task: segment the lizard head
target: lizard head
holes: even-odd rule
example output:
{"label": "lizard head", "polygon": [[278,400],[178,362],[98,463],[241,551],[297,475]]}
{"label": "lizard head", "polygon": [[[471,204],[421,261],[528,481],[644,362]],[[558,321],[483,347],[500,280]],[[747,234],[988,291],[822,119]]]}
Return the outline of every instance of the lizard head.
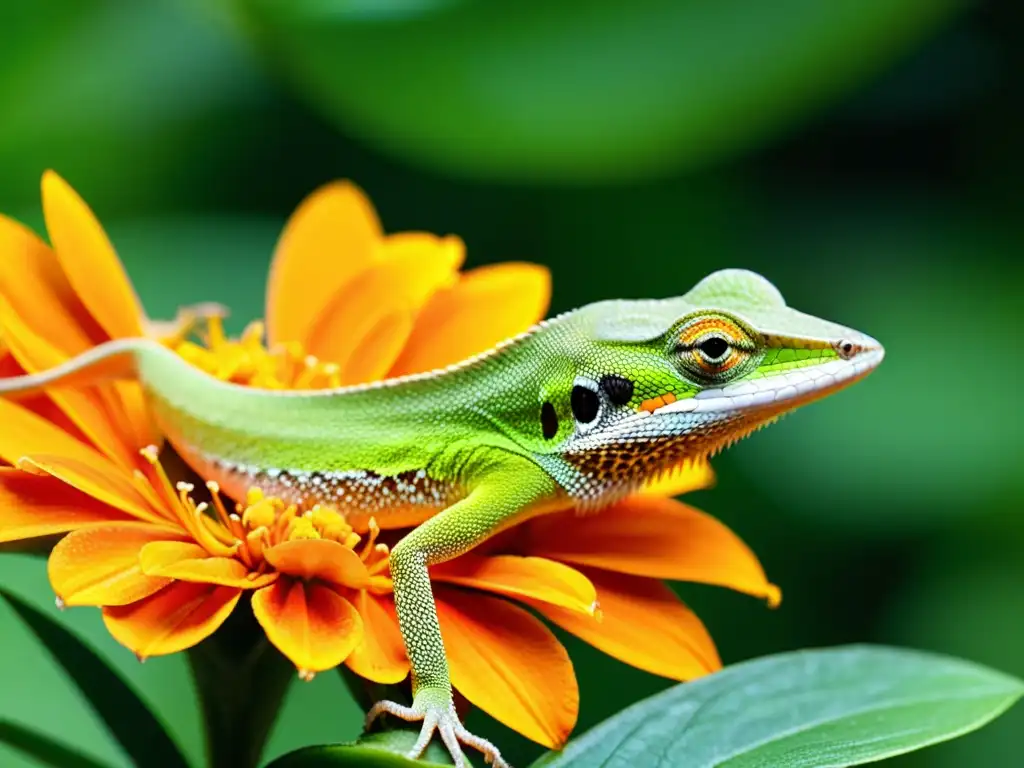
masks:
{"label": "lizard head", "polygon": [[[712,273],[682,297],[660,300],[602,302],[580,309],[579,322],[587,344],[571,344],[572,376],[562,384],[563,415],[572,419],[560,428],[546,459],[571,495],[581,502],[596,501],[624,492],[684,462],[703,459],[789,411],[834,392],[864,377],[881,362],[884,352],[880,344],[865,334],[788,308],[779,291],[763,277],[748,271],[731,269]],[[561,424],[552,404],[542,404],[541,420]]]}

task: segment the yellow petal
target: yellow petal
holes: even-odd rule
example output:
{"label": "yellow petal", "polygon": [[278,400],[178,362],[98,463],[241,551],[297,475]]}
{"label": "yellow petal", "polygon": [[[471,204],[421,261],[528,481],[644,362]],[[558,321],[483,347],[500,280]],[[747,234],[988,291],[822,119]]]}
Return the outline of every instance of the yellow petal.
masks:
{"label": "yellow petal", "polygon": [[250,573],[243,563],[233,558],[212,556],[202,547],[192,542],[182,541],[155,541],[142,547],[139,557],[142,572],[148,575],[165,577],[174,579],[246,589],[256,589],[267,585],[278,579],[278,574],[273,572],[257,576]]}
{"label": "yellow petal", "polygon": [[280,572],[298,578],[309,580],[315,579],[356,589],[369,585],[369,574],[364,563],[352,550],[335,541],[327,539],[295,539],[270,547],[263,552],[267,562]]}
{"label": "yellow petal", "polygon": [[673,499],[644,495],[634,495],[591,516],[580,517],[571,512],[543,516],[525,524],[523,544],[527,553],[576,564],[636,575],[723,586],[766,599],[771,604],[778,603],[779,589],[768,581],[755,555],[728,527],[706,514]]}
{"label": "yellow petal", "polygon": [[0,467],[0,542],[14,541],[62,533],[98,523],[132,521],[127,515],[86,495],[53,477],[32,475],[7,467]]}
{"label": "yellow petal", "polygon": [[50,239],[65,274],[85,307],[111,338],[142,336],[142,309],[121,263],[103,229],[91,210],[78,194],[56,173],[47,170],[42,179],[43,208]]}
{"label": "yellow petal", "polygon": [[354,597],[354,605],[362,620],[363,634],[360,642],[346,659],[345,663],[354,672],[365,679],[382,684],[392,684],[400,682],[409,674],[410,666],[398,625],[394,604],[390,597],[377,597],[360,590]]}
{"label": "yellow petal", "polygon": [[268,339],[271,345],[294,341],[304,343],[314,322],[332,297],[375,259],[383,234],[373,206],[360,189],[349,182],[335,182],[317,189],[301,203],[285,226],[276,249],[268,282],[267,307]]}
{"label": "yellow petal", "polygon": [[528,263],[503,263],[474,269],[463,274],[457,284],[434,295],[419,314],[414,331],[390,375],[395,376],[441,368],[492,348],[499,342],[525,331],[544,317],[550,300],[550,274],[546,268]]}
{"label": "yellow petal", "polygon": [[333,668],[340,664],[360,642],[363,632],[361,617],[351,603],[331,588],[322,584],[285,578],[256,592],[251,600],[254,613],[270,641],[302,672],[317,672]]}
{"label": "yellow petal", "polygon": [[588,617],[540,602],[531,601],[532,606],[550,620],[604,652],[633,666],[655,674],[677,680],[690,680],[717,670],[722,666],[715,647],[701,620],[679,600],[675,593],[659,580],[589,569],[585,572],[597,587],[601,620]]}
{"label": "yellow petal", "polygon": [[471,553],[431,568],[430,574],[432,581],[439,581],[493,592],[515,598],[537,600],[589,616],[593,615],[597,593],[587,577],[578,571],[561,563],[537,557],[523,557],[511,555],[479,556]]}
{"label": "yellow petal", "polygon": [[124,606],[103,608],[104,624],[114,638],[142,658],[173,653],[192,647],[208,637],[221,626],[235,607],[242,592],[233,588],[185,582],[173,582],[162,590],[140,601]]}
{"label": "yellow petal", "polygon": [[[416,313],[434,292],[454,282],[461,257],[459,250],[440,243],[435,247],[408,248],[410,252],[375,263],[353,278],[338,290],[313,324],[306,340],[306,351],[322,360],[337,363],[344,372],[357,350],[362,354],[374,351],[362,343],[371,334],[379,338],[381,333],[379,326],[384,319],[390,316]],[[363,366],[374,369],[389,370],[407,336],[408,326],[394,325],[392,331],[407,331],[399,341],[383,343],[373,362]],[[343,379],[342,384],[360,383]]]}
{"label": "yellow petal", "polygon": [[153,594],[170,583],[171,579],[144,575],[140,567],[138,554],[146,544],[175,536],[175,532],[146,524],[136,523],[112,523],[87,527],[70,533],[55,545],[48,562],[49,579],[55,592],[66,605],[126,605]]}
{"label": "yellow petal", "polygon": [[85,310],[63,272],[53,251],[29,229],[0,214],[0,292],[10,304],[15,315],[19,316],[37,334],[66,355],[72,355],[83,351],[102,338],[100,330]]}
{"label": "yellow petal", "polygon": [[[465,246],[461,238],[454,235],[440,236],[425,232],[403,232],[389,235],[382,241],[380,255],[381,261],[395,261],[413,264],[423,259],[451,264],[451,268],[454,272],[460,269],[465,259]],[[415,303],[421,304],[427,300],[432,290],[418,296],[412,295]]]}
{"label": "yellow petal", "polygon": [[526,611],[502,600],[441,587],[436,592],[438,615],[447,650],[452,684],[472,703],[506,725],[545,747],[558,749],[565,743],[577,719],[579,698],[575,676],[567,653],[549,629]]}

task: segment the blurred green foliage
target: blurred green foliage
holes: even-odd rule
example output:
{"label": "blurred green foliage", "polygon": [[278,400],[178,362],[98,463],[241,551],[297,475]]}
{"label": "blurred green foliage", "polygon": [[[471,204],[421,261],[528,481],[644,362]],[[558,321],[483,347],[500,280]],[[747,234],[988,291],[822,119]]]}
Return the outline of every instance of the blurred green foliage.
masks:
{"label": "blurred green foliage", "polygon": [[[792,648],[857,641],[901,643],[965,656],[1018,675],[1024,674],[1024,527],[1018,337],[1024,236],[1019,178],[1024,171],[1022,104],[1024,5],[1010,0],[958,8],[951,2],[634,3],[348,2],[40,0],[0,8],[0,210],[39,227],[38,181],[43,168],[55,167],[96,207],[152,316],[170,316],[179,304],[215,298],[232,306],[234,331],[261,314],[263,282],[278,230],[299,199],[325,180],[348,176],[368,190],[389,230],[421,229],[464,236],[472,265],[523,257],[550,265],[555,278],[554,312],[598,298],[673,295],[720,266],[744,266],[766,273],[794,306],[862,328],[887,344],[883,368],[859,386],[782,421],[720,457],[719,486],[690,500],[728,523],[751,544],[786,595],[779,611],[719,590],[680,584],[680,593],[705,619],[727,663]],[[129,763],[67,680],[6,607],[0,604],[0,719],[59,732],[90,756],[121,767]],[[197,766],[201,758],[200,718],[184,658],[137,660],[108,637],[95,610],[60,613],[59,620],[89,640],[137,689]],[[311,743],[353,738],[362,717],[337,675],[322,675],[309,685],[294,684],[267,757]],[[666,685],[565,637],[581,680],[581,730]],[[965,740],[891,762],[917,768],[1017,764],[1022,713],[1018,711]],[[0,585],[53,612],[42,560],[0,556]],[[515,764],[527,764],[539,750],[476,712],[469,726],[499,741]],[[2,765],[23,764],[0,747]]]}

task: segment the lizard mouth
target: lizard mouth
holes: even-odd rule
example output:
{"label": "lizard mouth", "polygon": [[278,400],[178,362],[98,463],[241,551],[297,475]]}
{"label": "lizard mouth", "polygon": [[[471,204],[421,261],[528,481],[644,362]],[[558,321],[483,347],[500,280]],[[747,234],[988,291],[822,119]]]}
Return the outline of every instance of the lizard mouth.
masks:
{"label": "lizard mouth", "polygon": [[879,365],[884,357],[884,350],[880,344],[869,339],[866,344],[863,340],[858,351],[847,359],[836,359],[822,364],[794,369],[763,378],[738,382],[717,388],[703,390],[693,397],[668,403],[651,411],[653,417],[662,417],[678,414],[759,415],[764,412],[776,413],[790,410],[834,392],[863,378]]}

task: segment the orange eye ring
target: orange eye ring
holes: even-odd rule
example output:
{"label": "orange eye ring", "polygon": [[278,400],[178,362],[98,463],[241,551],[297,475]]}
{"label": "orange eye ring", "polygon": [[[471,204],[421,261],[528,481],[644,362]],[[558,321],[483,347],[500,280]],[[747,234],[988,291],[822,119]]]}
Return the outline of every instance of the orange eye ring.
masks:
{"label": "orange eye ring", "polygon": [[734,322],[722,316],[704,316],[685,326],[680,333],[677,347],[682,354],[682,363],[700,375],[711,378],[717,378],[743,362],[751,355],[751,341],[747,333]]}
{"label": "orange eye ring", "polygon": [[[705,372],[712,375],[718,375],[726,372],[742,361],[746,357],[745,353],[730,345],[726,346],[725,350],[721,355],[713,357],[702,349],[703,340],[690,351],[693,361]],[[713,335],[711,339],[721,338]]]}

